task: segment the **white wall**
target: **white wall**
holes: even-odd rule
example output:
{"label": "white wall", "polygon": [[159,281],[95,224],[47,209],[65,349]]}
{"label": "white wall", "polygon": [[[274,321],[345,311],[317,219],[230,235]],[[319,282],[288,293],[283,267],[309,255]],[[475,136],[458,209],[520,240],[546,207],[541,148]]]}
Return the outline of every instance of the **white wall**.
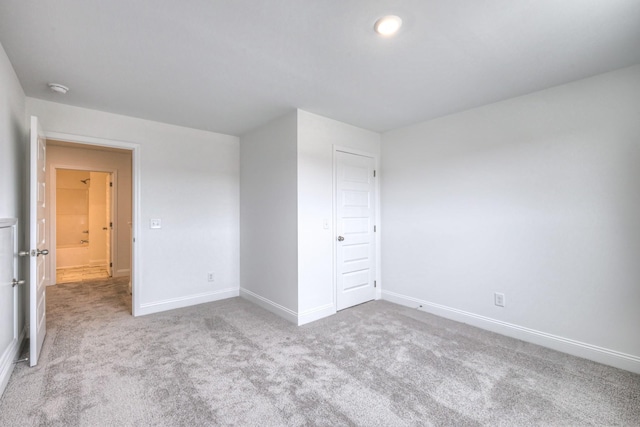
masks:
{"label": "white wall", "polygon": [[[139,144],[140,160],[140,233],[136,238],[140,282],[134,291],[138,315],[239,295],[239,174],[238,169],[239,141],[236,137],[181,127],[34,99],[27,97],[27,112],[40,118],[46,132],[54,132],[127,142]],[[150,218],[162,218],[162,229],[149,229]],[[215,282],[207,282],[207,272],[215,272]]]}
{"label": "white wall", "polygon": [[[298,200],[298,297],[299,325],[335,313],[334,294],[334,269],[336,236],[333,227],[333,204],[334,190],[333,161],[334,146],[338,146],[368,152],[379,158],[380,154],[380,134],[366,130],[304,111],[298,109],[298,149],[297,160]],[[329,222],[329,229],[323,229],[323,222],[326,218]]]}
{"label": "white wall", "polygon": [[[426,310],[640,373],[640,261],[640,65],[383,134],[383,292],[385,298],[413,306],[423,304]],[[495,307],[493,300],[494,291],[506,294],[506,308]]]}
{"label": "white wall", "polygon": [[[107,216],[107,209],[111,209],[107,201],[107,186],[109,185],[108,174],[97,172],[90,172],[89,191],[89,233],[88,237],[89,243],[89,265],[106,265],[108,260],[107,247],[107,231],[103,229],[108,227]],[[128,224],[123,224],[123,228],[128,229]],[[130,239],[123,239],[128,242]]]}
{"label": "white wall", "polygon": [[[333,230],[333,161],[334,145],[369,152],[378,158],[380,151],[380,135],[369,131],[303,111],[297,110],[241,137],[241,281],[242,295],[297,324],[304,324],[335,313],[334,288],[335,234]],[[329,224],[328,230],[323,227],[325,219]]]}
{"label": "white wall", "polygon": [[[89,169],[96,171],[114,171],[116,175],[116,186],[117,194],[116,207],[117,211],[113,219],[115,236],[115,257],[113,261],[114,275],[119,276],[128,275],[130,271],[130,260],[131,254],[130,231],[128,223],[132,221],[132,175],[131,152],[106,151],[97,150],[89,146],[85,148],[80,148],[64,146],[49,145],[47,149],[47,164],[48,178],[50,179],[54,167],[66,166],[70,168]],[[50,265],[51,271],[55,271],[55,265]],[[49,261],[54,262],[53,256]],[[49,241],[53,240],[49,236]]]}
{"label": "white wall", "polygon": [[[23,197],[26,158],[25,151],[27,139],[27,128],[25,114],[25,95],[14,71],[2,46],[0,44],[0,218],[18,218],[18,232],[20,241],[24,242]],[[0,325],[0,396],[4,390],[19,350],[19,341],[14,339],[14,325],[4,323]],[[18,295],[18,312],[14,314],[18,320],[18,331],[23,331],[25,324],[25,313],[23,308],[26,294],[25,286],[13,289]],[[13,273],[17,278],[26,279],[26,268],[20,268]],[[0,292],[0,298],[10,297],[12,301],[16,296],[9,292]],[[1,306],[6,306],[7,301],[3,300]],[[0,286],[12,286],[3,282]]]}
{"label": "white wall", "polygon": [[296,321],[298,292],[297,281],[297,228],[296,145],[297,113],[293,112],[241,137],[240,152],[240,179],[241,193],[240,216],[241,238],[241,284],[242,296],[292,321]]}

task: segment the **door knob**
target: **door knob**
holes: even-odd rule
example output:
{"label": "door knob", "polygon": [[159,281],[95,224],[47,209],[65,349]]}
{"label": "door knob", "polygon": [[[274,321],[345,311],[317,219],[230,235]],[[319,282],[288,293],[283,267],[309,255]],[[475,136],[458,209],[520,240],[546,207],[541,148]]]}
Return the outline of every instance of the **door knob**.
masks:
{"label": "door knob", "polygon": [[36,253],[37,255],[35,256],[44,255],[48,255],[49,253],[48,249],[44,249],[42,250],[37,250]]}
{"label": "door knob", "polygon": [[14,287],[18,285],[23,285],[25,282],[25,280],[18,280],[14,278],[12,282],[12,287]]}
{"label": "door knob", "polygon": [[340,242],[345,240],[343,236],[338,236],[337,240],[340,241]]}

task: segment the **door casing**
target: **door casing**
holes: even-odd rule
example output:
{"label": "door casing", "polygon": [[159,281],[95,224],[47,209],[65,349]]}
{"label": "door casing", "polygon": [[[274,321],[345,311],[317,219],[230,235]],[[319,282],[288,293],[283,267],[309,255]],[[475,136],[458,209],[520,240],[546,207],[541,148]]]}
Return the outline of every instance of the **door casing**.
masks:
{"label": "door casing", "polygon": [[[138,316],[140,311],[139,294],[140,274],[139,261],[143,248],[141,243],[138,238],[141,223],[140,218],[140,153],[141,149],[140,144],[122,141],[85,136],[56,132],[45,132],[47,139],[74,143],[84,145],[123,149],[131,151],[132,157],[132,207],[131,244],[131,254],[132,258],[130,276],[131,274],[132,312],[133,317]],[[74,166],[70,169],[78,169],[78,167]]]}
{"label": "door casing", "polygon": [[381,279],[381,223],[380,208],[381,204],[380,183],[380,168],[379,157],[376,153],[364,150],[356,149],[351,147],[333,144],[333,186],[333,219],[332,223],[333,255],[333,298],[334,308],[337,312],[337,290],[338,286],[337,273],[337,252],[335,242],[337,235],[337,168],[337,152],[343,152],[351,154],[364,156],[373,158],[376,172],[375,185],[375,189],[376,232],[374,233],[375,245],[375,280],[377,285],[375,289],[375,300],[381,299],[382,284]]}

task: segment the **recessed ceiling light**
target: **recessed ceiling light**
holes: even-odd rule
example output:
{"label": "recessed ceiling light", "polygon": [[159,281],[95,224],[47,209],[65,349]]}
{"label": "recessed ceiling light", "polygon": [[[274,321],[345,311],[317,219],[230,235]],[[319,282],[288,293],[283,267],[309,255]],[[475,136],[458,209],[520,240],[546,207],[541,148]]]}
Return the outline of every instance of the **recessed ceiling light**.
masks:
{"label": "recessed ceiling light", "polygon": [[68,92],[69,88],[63,85],[56,83],[49,83],[48,86],[52,91],[62,94],[66,94]]}
{"label": "recessed ceiling light", "polygon": [[390,36],[396,33],[400,28],[402,24],[402,21],[400,17],[393,15],[389,15],[381,18],[377,20],[374,26],[375,31],[379,34],[383,36]]}

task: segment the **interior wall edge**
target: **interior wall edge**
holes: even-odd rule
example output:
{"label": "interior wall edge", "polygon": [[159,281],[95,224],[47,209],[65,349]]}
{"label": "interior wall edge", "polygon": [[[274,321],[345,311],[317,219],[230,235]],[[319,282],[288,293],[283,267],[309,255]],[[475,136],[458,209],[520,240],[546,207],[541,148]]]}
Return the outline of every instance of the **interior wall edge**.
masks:
{"label": "interior wall edge", "polygon": [[303,312],[298,313],[297,325],[299,326],[319,320],[337,313],[335,304],[333,301],[330,303],[306,310]]}
{"label": "interior wall edge", "polygon": [[251,291],[245,288],[240,288],[240,294],[239,296],[257,305],[262,308],[275,314],[294,324],[298,324],[298,313]]}

